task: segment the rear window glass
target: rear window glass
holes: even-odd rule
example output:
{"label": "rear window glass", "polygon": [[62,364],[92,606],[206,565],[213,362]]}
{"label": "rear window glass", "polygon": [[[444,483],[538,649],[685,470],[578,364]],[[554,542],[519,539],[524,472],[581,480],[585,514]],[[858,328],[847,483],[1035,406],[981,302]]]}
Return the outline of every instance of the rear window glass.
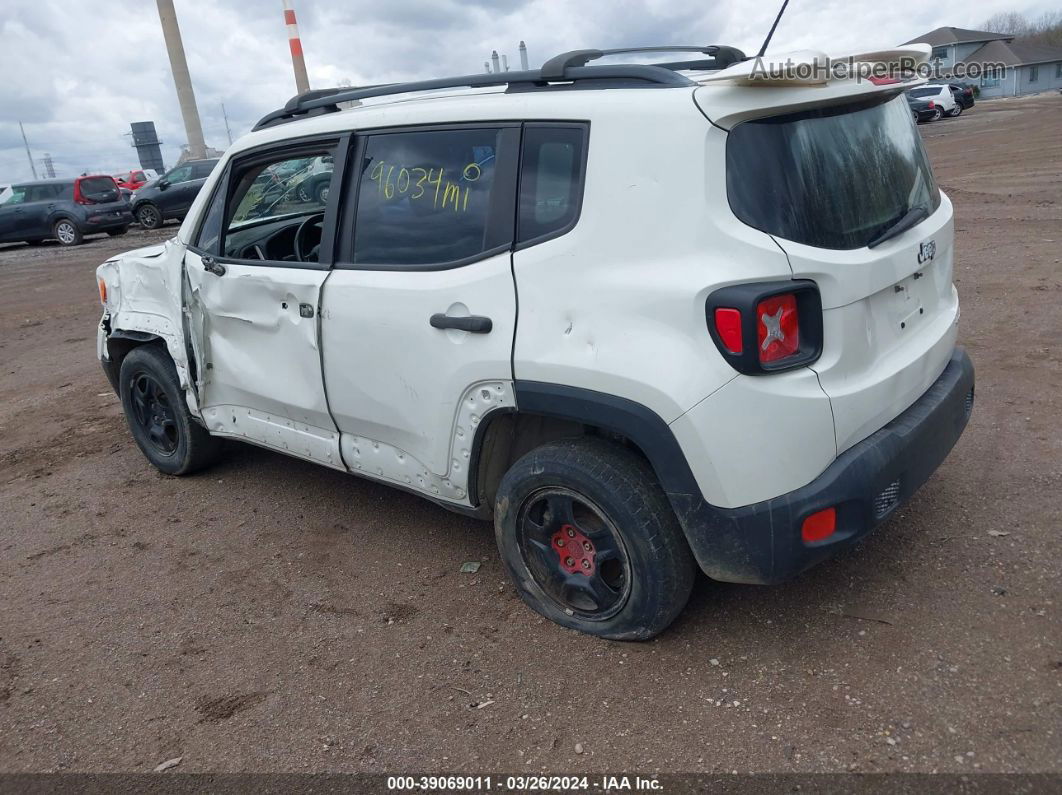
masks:
{"label": "rear window glass", "polygon": [[497,246],[490,233],[497,156],[501,129],[463,129],[382,134],[369,137],[365,152],[358,196],[353,253],[353,262],[377,265],[421,265],[447,263],[472,257]]}
{"label": "rear window glass", "polygon": [[921,207],[932,213],[941,201],[921,140],[904,97],[894,97],[743,122],[729,133],[727,147],[727,193],[732,210],[744,223],[780,238],[817,247],[843,250],[863,247],[913,209]]}
{"label": "rear window glass", "polygon": [[119,197],[120,193],[113,180],[108,177],[87,177],[80,180],[80,190],[83,197],[94,202],[105,202],[116,201]]}

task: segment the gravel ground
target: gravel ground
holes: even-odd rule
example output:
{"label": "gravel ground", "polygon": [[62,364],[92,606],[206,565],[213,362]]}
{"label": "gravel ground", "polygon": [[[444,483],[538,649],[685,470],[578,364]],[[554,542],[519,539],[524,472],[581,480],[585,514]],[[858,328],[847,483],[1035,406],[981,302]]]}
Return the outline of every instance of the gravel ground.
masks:
{"label": "gravel ground", "polygon": [[[978,368],[978,403],[968,430],[948,460],[911,503],[861,546],[781,587],[748,587],[699,582],[687,611],[665,635],[644,645],[603,642],[561,629],[527,611],[503,577],[489,525],[458,517],[412,495],[235,443],[219,466],[200,476],[174,480],[151,470],[133,444],[95,357],[96,293],[92,269],[110,254],[172,235],[176,227],[68,248],[0,247],[0,771],[145,771],[180,755],[182,771],[596,772],[841,771],[1059,771],[1062,723],[1062,634],[1060,630],[1062,314],[1062,96],[979,104],[960,118],[921,127],[939,179],[955,203],[962,338]],[[482,560],[478,575],[458,573],[462,561]]]}

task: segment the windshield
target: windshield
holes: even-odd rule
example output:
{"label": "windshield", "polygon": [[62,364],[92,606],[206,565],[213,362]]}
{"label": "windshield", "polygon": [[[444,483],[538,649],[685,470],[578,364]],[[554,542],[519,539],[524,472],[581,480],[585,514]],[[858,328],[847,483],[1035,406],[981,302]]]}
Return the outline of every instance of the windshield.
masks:
{"label": "windshield", "polygon": [[939,206],[940,198],[920,137],[903,96],[888,97],[745,122],[736,126],[729,134],[727,146],[727,186],[729,202],[736,216],[748,225],[783,239],[822,248],[843,250],[862,248],[911,210],[923,206],[930,214]]}

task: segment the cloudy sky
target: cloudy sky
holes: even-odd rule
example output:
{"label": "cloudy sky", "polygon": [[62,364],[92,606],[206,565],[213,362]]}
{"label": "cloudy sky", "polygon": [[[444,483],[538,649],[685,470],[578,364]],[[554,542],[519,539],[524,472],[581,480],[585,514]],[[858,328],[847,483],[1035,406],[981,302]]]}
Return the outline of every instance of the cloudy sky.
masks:
{"label": "cloudy sky", "polygon": [[[312,87],[376,83],[481,71],[493,47],[509,55],[511,65],[517,65],[517,41],[526,40],[533,67],[552,54],[574,48],[665,44],[728,43],[755,52],[769,27],[780,0],[715,2],[672,0],[295,0]],[[153,0],[4,0],[0,20],[0,184],[31,177],[17,122],[22,120],[35,160],[50,152],[61,177],[92,170],[114,172],[138,166],[127,135],[131,121],[155,120],[168,166],[175,161],[185,137]],[[234,138],[246,132],[258,117],[284,103],[295,91],[280,0],[175,0],[207,145],[223,148],[228,144],[222,112],[224,102]],[[793,0],[772,43],[772,51],[813,47],[835,53],[890,46],[941,25],[975,28],[997,11],[1018,10],[1031,17],[1058,7],[1058,0],[939,0],[935,2],[860,0]]]}

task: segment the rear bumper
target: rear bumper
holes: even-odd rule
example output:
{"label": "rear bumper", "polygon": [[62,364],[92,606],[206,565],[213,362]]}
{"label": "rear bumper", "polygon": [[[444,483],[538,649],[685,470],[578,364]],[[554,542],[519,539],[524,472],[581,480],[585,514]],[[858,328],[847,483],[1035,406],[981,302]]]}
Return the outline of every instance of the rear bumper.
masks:
{"label": "rear bumper", "polygon": [[[778,497],[737,509],[721,509],[710,506],[698,495],[668,493],[698,562],[708,576],[723,581],[753,583],[783,582],[857,541],[883,522],[901,504],[909,499],[945,459],[967,425],[973,403],[974,367],[963,349],[957,347],[941,376],[911,407],[872,435],[846,451],[810,484]],[[801,539],[801,526],[806,516],[833,506],[837,512],[837,531],[825,541],[806,543]]]}
{"label": "rear bumper", "polygon": [[133,223],[133,216],[131,211],[127,206],[121,209],[87,217],[84,223],[86,230],[91,230],[98,231],[127,226]]}

